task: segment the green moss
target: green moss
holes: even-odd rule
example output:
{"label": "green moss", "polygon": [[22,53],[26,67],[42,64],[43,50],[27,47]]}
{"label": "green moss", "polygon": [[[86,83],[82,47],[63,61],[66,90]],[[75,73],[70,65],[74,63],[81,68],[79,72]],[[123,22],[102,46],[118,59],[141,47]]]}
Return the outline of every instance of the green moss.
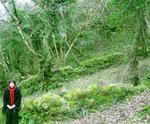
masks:
{"label": "green moss", "polygon": [[145,77],[145,80],[150,81],[150,73],[147,73]]}
{"label": "green moss", "polygon": [[143,80],[142,85],[147,87],[150,88],[150,72],[148,72],[144,77],[144,82]]}
{"label": "green moss", "polygon": [[121,53],[115,53],[107,55],[100,57],[98,57],[86,60],[80,63],[81,66],[89,68],[93,68],[97,67],[97,69],[102,69],[110,66],[115,64],[116,63],[120,62],[122,57],[123,57],[123,54]]}
{"label": "green moss", "polygon": [[146,105],[143,110],[138,113],[138,116],[143,120],[147,117],[145,116],[150,116],[150,105]]}

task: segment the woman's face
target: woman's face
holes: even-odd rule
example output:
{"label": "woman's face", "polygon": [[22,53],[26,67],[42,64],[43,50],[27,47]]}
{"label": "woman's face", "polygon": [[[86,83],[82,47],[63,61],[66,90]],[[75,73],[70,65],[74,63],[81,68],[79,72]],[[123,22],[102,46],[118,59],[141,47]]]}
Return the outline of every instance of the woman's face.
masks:
{"label": "woman's face", "polygon": [[11,88],[14,88],[15,85],[14,82],[11,81],[9,85]]}

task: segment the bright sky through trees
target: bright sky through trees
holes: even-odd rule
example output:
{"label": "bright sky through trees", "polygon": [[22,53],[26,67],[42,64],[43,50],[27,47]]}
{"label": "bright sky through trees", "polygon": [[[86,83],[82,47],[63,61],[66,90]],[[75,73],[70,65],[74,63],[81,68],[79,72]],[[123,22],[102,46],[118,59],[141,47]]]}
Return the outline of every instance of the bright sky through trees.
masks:
{"label": "bright sky through trees", "polygon": [[[23,6],[27,5],[28,6],[32,5],[32,1],[30,0],[17,0],[17,5],[19,6]],[[5,18],[6,15],[5,10],[1,4],[0,2],[0,18]]]}

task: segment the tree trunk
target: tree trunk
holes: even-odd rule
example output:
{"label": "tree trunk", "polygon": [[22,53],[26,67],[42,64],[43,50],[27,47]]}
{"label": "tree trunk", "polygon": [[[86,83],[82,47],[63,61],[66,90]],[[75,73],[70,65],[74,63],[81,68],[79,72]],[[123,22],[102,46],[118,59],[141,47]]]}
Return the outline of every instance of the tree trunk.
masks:
{"label": "tree trunk", "polygon": [[146,25],[145,21],[142,10],[140,14],[138,17],[139,27],[137,27],[137,34],[135,40],[136,40],[134,44],[133,49],[131,53],[131,57],[130,68],[130,77],[131,75],[130,79],[131,83],[133,83],[134,86],[138,86],[140,82],[138,68],[139,63],[138,65],[137,53],[139,48],[140,47],[144,48],[144,49],[142,49],[145,54],[146,54],[145,51],[145,38],[144,37],[146,33],[146,29],[145,31]]}
{"label": "tree trunk", "polygon": [[130,79],[131,83],[135,86],[138,86],[140,82],[139,78],[138,69],[138,62],[136,54],[137,49],[138,45],[138,44],[139,43],[135,42],[131,55],[131,61],[129,66],[130,72]]}

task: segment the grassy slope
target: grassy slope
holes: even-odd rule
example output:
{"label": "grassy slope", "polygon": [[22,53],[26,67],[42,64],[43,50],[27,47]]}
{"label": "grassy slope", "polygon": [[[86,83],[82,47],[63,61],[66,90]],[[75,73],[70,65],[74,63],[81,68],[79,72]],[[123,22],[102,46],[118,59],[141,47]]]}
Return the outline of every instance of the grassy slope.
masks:
{"label": "grassy slope", "polygon": [[[58,94],[62,92],[68,92],[74,89],[78,88],[85,89],[91,85],[94,84],[102,85],[117,84],[128,83],[129,80],[128,79],[127,65],[121,65],[117,66],[104,69],[98,72],[96,72],[92,74],[86,75],[69,82],[70,83],[64,84],[65,85],[61,88],[58,88],[51,90],[47,92],[37,92],[30,97],[35,97],[42,93],[43,94],[48,94],[46,93],[50,92]],[[141,61],[140,60],[140,64],[139,68],[141,79],[145,76],[147,72],[150,72],[150,60],[149,58]]]}
{"label": "grassy slope", "polygon": [[[49,93],[39,97],[40,98],[34,99],[29,98],[24,101],[23,100],[24,107],[21,113],[21,116],[27,121],[31,121],[31,122],[35,120],[38,121],[35,123],[43,123],[49,120],[55,120],[53,121],[61,120],[65,120],[71,118],[78,118],[86,115],[91,112],[93,112],[99,110],[103,110],[104,108],[113,104],[116,102],[119,102],[126,99],[128,97],[130,97],[137,94],[145,89],[148,85],[142,85],[136,88],[132,87],[133,86],[121,85],[111,85],[109,86],[94,86],[90,88],[86,89],[79,89],[73,90],[65,94],[61,94],[57,95]],[[22,120],[21,124],[25,124],[28,122],[26,122]],[[47,107],[49,108],[47,111]],[[1,116],[0,119],[2,118]],[[42,121],[41,119],[42,116]]]}
{"label": "grassy slope", "polygon": [[[145,85],[141,85],[141,86],[135,88],[131,86],[123,85],[115,85],[111,86],[93,86],[90,88],[84,90],[78,89],[68,92],[70,93],[57,95],[51,94],[47,94],[40,98],[34,101],[30,99],[29,100],[28,102],[24,102],[26,105],[25,109],[23,109],[22,117],[26,113],[30,113],[28,116],[32,117],[31,120],[36,120],[36,123],[41,123],[45,122],[50,119],[51,120],[56,121],[65,120],[70,118],[74,119],[75,118],[79,118],[87,115],[92,112],[104,110],[107,107],[112,105],[117,102],[120,102],[126,99],[138,94],[143,91],[146,87]],[[33,103],[32,104],[32,105],[29,104]],[[38,112],[38,117],[37,115]]]}

